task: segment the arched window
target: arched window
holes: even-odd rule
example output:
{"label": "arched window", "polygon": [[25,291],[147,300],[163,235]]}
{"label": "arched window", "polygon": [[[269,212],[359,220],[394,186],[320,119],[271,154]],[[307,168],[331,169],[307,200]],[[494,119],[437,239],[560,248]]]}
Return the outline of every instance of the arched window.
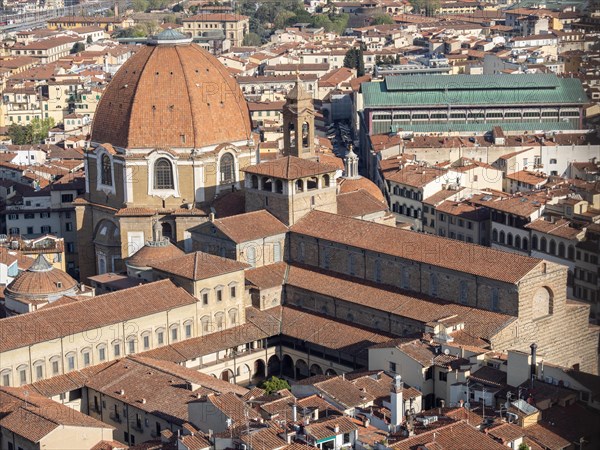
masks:
{"label": "arched window", "polygon": [[553,293],[549,288],[545,287],[538,288],[533,297],[532,304],[532,311],[534,319],[547,316],[553,314]]}
{"label": "arched window", "polygon": [[174,343],[178,341],[179,339],[179,326],[178,324],[174,324],[169,328],[170,338],[170,343]]}
{"label": "arched window", "polygon": [[512,233],[509,232],[507,236],[507,245],[508,245],[512,246],[513,244],[513,237]]}
{"label": "arched window", "polygon": [[533,250],[537,250],[538,248],[538,239],[537,235],[533,235],[532,238],[532,248]]}
{"label": "arched window", "polygon": [[98,356],[98,360],[99,362],[103,362],[106,361],[107,357],[107,348],[105,344],[99,344],[97,347]]}
{"label": "arched window", "polygon": [[529,246],[528,239],[524,237],[522,241],[522,249],[525,250],[529,250]]}
{"label": "arched window", "polygon": [[355,275],[355,261],[354,254],[350,253],[349,252],[348,259],[348,271],[350,275]]}
{"label": "arched window", "polygon": [[203,316],[200,320],[201,325],[202,333],[205,334],[210,332],[210,317],[208,316]]}
{"label": "arched window", "polygon": [[101,182],[103,185],[112,186],[112,166],[110,158],[107,154],[103,154],[101,161]]}
{"label": "arched window", "polygon": [[34,381],[38,381],[43,379],[44,377],[44,362],[43,360],[39,360],[33,363],[33,376]]}
{"label": "arched window", "polygon": [[492,241],[497,242],[498,240],[498,232],[495,228],[492,233]]}
{"label": "arched window", "polygon": [[506,243],[505,242],[505,232],[503,231],[500,232],[500,237],[499,242],[502,244]]}
{"label": "arched window", "polygon": [[310,126],[308,122],[304,122],[302,126],[302,146],[306,148],[307,146],[308,148],[310,144],[309,140],[310,134]]}
{"label": "arched window", "polygon": [[167,223],[168,222],[164,222],[162,223],[161,224],[162,232],[162,236],[165,238],[172,239],[173,235],[172,228],[171,224]]}
{"label": "arched window", "polygon": [[375,278],[376,282],[381,282],[382,269],[381,266],[381,260],[377,259],[375,262]]}
{"label": "arched window", "polygon": [[252,175],[251,180],[251,184],[253,189],[258,189],[259,185],[258,181],[258,177],[256,175]]}
{"label": "arched window", "polygon": [[437,297],[438,293],[438,281],[436,273],[430,272],[429,277],[429,282],[430,286],[429,287],[430,295],[433,297]]}
{"label": "arched window", "polygon": [[215,315],[215,322],[216,328],[218,331],[223,330],[224,324],[224,314],[222,313],[218,313],[216,314]]}
{"label": "arched window", "polygon": [[3,386],[10,386],[11,384],[11,370],[9,369],[5,369],[0,372],[0,384]]}
{"label": "arched window", "polygon": [[550,240],[549,249],[549,253],[553,255],[557,254],[556,253],[556,242],[552,239]]}
{"label": "arched window", "polygon": [[545,237],[542,237],[540,241],[540,251],[545,252],[547,252],[547,241]]}
{"label": "arched window", "polygon": [[323,186],[325,187],[329,187],[330,185],[330,176],[327,174],[326,173],[323,177]]}
{"label": "arched window", "polygon": [[184,335],[185,339],[188,339],[192,337],[193,333],[193,321],[191,320],[186,320],[188,321],[184,322],[183,329],[184,327]]}
{"label": "arched window", "polygon": [[173,176],[172,165],[170,161],[165,158],[161,158],[155,163],[154,170],[154,189],[174,189]]}
{"label": "arched window", "polygon": [[468,285],[467,281],[461,279],[460,284],[460,301],[463,305],[468,303]]}
{"label": "arched window", "polygon": [[235,182],[234,171],[234,156],[230,153],[224,153],[221,157],[219,166],[220,170],[220,180],[222,184],[227,184]]}
{"label": "arched window", "polygon": [[565,250],[566,252],[565,246],[563,242],[560,242],[558,246],[558,256],[562,258],[566,257],[565,256]]}
{"label": "arched window", "polygon": [[231,326],[237,325],[237,321],[238,313],[237,309],[232,309],[228,312],[230,324],[233,325]]}
{"label": "arched window", "polygon": [[515,239],[514,246],[518,249],[522,248],[521,247],[521,237],[517,235],[516,237],[515,235]]}
{"label": "arched window", "polygon": [[574,260],[575,258],[575,250],[573,246],[574,245],[569,245],[568,250],[568,256],[567,256],[569,260]]}

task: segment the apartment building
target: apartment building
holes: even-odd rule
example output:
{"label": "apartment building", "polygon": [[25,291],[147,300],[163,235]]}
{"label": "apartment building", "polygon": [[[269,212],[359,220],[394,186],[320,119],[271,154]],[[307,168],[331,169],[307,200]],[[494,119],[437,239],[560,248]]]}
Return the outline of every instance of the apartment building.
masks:
{"label": "apartment building", "polygon": [[192,35],[192,37],[204,37],[217,30],[222,31],[231,42],[231,45],[237,47],[242,46],[244,37],[249,31],[249,17],[237,14],[221,13],[215,13],[211,14],[200,14],[183,19],[183,31]]}
{"label": "apartment building", "polygon": [[85,38],[65,36],[58,36],[32,42],[28,44],[15,44],[10,50],[12,56],[30,56],[38,59],[41,64],[45,64],[53,62],[69,54],[75,43],[80,42],[85,42]]}
{"label": "apartment building", "polygon": [[67,272],[76,275],[76,257],[77,253],[76,240],[75,210],[72,201],[84,191],[84,179],[67,176],[43,189],[23,194],[22,200],[17,204],[8,205],[0,214],[4,216],[6,225],[6,234],[17,237],[34,238],[48,234],[53,234],[64,239],[64,246]]}

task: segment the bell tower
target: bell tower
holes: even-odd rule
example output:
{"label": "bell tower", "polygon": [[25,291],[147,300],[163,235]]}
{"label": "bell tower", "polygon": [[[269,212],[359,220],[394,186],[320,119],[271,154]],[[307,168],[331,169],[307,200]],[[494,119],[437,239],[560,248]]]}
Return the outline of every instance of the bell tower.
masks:
{"label": "bell tower", "polygon": [[283,129],[284,141],[283,156],[295,156],[301,158],[315,158],[314,133],[314,113],[313,102],[311,94],[305,90],[298,73],[297,75],[296,84],[288,94],[286,98],[286,103],[283,109]]}

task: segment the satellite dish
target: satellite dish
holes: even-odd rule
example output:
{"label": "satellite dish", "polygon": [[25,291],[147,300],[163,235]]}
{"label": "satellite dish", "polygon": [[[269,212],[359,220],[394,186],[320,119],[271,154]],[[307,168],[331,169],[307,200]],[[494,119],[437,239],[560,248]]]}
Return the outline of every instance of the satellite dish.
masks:
{"label": "satellite dish", "polygon": [[445,349],[444,352],[445,355],[449,355],[450,352],[449,349]]}

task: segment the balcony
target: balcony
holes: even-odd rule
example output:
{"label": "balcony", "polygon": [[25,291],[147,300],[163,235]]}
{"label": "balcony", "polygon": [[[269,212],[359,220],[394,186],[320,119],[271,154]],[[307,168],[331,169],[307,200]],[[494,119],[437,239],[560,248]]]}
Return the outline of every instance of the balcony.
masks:
{"label": "balcony", "polygon": [[109,413],[109,417],[113,422],[118,423],[122,423],[122,418],[120,414],[111,413],[110,415]]}

